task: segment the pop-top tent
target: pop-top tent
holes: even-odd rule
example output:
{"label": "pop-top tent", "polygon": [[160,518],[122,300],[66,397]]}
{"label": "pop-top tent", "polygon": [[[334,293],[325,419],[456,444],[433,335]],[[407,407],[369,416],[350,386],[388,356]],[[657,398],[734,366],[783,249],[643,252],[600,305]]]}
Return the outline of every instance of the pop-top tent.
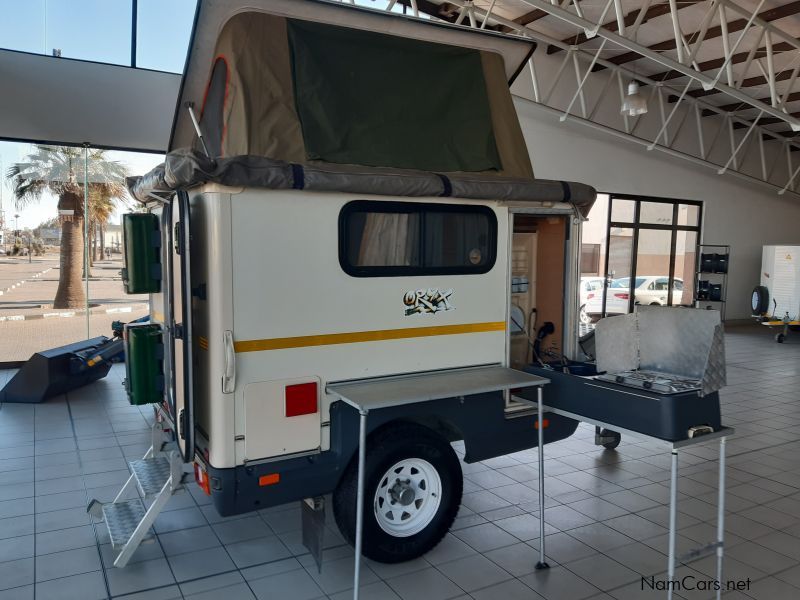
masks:
{"label": "pop-top tent", "polygon": [[[454,196],[468,198],[575,203],[585,214],[595,197],[593,188],[580,184],[535,179],[509,87],[536,46],[531,40],[404,17],[316,0],[200,1],[165,165],[130,183],[135,196],[144,201],[149,191],[167,191],[207,182],[256,187],[310,189],[413,196]],[[200,144],[187,107],[197,110],[206,148]]]}

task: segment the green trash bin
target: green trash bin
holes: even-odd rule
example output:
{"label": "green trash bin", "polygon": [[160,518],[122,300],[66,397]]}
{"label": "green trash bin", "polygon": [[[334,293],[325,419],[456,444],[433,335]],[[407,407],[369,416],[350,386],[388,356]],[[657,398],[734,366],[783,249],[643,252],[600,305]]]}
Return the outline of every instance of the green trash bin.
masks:
{"label": "green trash bin", "polygon": [[162,402],[164,395],[164,379],[163,366],[164,350],[162,329],[159,325],[143,323],[127,325],[125,329],[126,333],[125,354],[126,364],[126,388],[130,403],[134,405],[139,405]]}
{"label": "green trash bin", "polygon": [[122,223],[124,246],[124,267],[122,271],[122,278],[125,291],[129,294],[157,293],[161,291],[162,270],[160,257],[161,237],[158,217],[150,213],[130,213],[123,215]]}

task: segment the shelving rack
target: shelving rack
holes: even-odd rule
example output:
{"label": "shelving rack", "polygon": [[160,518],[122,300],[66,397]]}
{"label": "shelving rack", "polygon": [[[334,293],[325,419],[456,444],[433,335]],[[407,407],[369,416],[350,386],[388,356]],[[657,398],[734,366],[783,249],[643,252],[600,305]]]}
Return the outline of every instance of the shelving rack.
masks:
{"label": "shelving rack", "polygon": [[[720,317],[724,323],[726,310],[727,282],[728,274],[730,267],[730,245],[718,244],[699,244],[696,260],[694,295],[694,304],[696,308],[712,308],[720,310]],[[703,270],[702,265],[702,258],[703,254],[713,253],[726,256],[726,268],[724,272],[720,272],[713,270]],[[699,281],[706,280],[713,284],[721,284],[720,300],[698,299],[699,287]]]}

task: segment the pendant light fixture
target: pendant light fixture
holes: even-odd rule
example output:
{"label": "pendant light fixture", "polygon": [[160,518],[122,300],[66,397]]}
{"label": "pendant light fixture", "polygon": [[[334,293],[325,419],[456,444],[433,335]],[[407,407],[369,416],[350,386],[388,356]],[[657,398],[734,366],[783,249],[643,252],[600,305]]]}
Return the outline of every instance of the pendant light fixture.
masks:
{"label": "pendant light fixture", "polygon": [[633,80],[628,84],[627,93],[622,103],[620,112],[629,116],[634,117],[647,113],[648,109],[646,99],[640,94],[638,81]]}

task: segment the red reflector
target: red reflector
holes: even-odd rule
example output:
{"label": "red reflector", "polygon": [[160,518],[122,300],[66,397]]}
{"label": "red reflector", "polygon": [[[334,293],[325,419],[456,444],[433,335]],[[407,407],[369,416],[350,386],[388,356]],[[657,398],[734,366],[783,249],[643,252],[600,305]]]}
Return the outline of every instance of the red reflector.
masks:
{"label": "red reflector", "polygon": [[290,417],[316,413],[317,411],[317,383],[313,382],[286,386],[285,391],[285,416]]}
{"label": "red reflector", "polygon": [[615,293],[614,295],[616,298],[625,299],[625,300],[629,299],[629,294],[627,293]]}
{"label": "red reflector", "polygon": [[588,294],[587,295],[587,300],[590,299],[591,299],[595,296],[594,293],[590,293]]}
{"label": "red reflector", "polygon": [[[543,428],[547,428],[549,425],[549,420],[545,418],[542,420],[543,426]],[[534,428],[538,430],[539,426],[538,419],[534,422]]]}
{"label": "red reflector", "polygon": [[194,470],[196,482],[207,495],[211,495],[209,481],[207,474],[200,463],[194,462]]}
{"label": "red reflector", "polygon": [[259,477],[259,486],[266,486],[276,484],[280,482],[280,473],[272,473]]}

